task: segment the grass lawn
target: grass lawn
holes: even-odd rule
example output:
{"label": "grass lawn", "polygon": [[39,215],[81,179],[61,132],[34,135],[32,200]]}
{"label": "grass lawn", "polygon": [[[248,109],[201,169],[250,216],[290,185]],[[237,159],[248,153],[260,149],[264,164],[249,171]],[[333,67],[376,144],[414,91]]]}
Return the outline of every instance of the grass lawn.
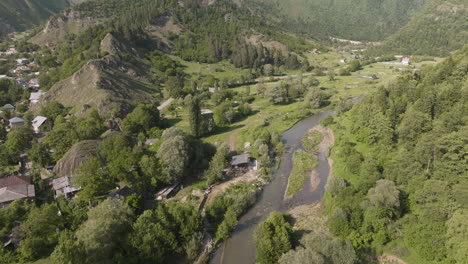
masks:
{"label": "grass lawn", "polygon": [[308,171],[314,169],[318,165],[318,161],[316,156],[312,154],[307,153],[303,151],[295,151],[293,158],[293,169],[290,176],[289,176],[287,189],[286,192],[286,196],[292,195],[298,191],[302,188],[305,182],[308,177]]}
{"label": "grass lawn", "polygon": [[305,150],[310,151],[318,151],[317,147],[318,147],[323,138],[323,136],[320,132],[316,131],[310,131],[306,133],[302,139],[302,144]]}

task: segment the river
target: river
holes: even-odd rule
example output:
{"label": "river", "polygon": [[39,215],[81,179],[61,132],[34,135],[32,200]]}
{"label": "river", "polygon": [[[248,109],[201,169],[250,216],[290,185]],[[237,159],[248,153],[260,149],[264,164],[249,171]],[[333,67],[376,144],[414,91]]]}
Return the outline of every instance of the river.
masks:
{"label": "river", "polygon": [[[284,201],[284,195],[287,185],[289,175],[292,169],[292,156],[295,151],[302,148],[301,139],[309,129],[319,124],[322,119],[334,112],[331,110],[327,110],[300,121],[280,136],[285,148],[285,153],[281,158],[281,163],[278,169],[272,171],[272,182],[265,187],[258,199],[256,204],[243,216],[239,219],[239,223],[231,235],[231,237],[221,244],[215,254],[210,263],[215,264],[251,264],[255,263],[255,249],[253,241],[253,233],[256,227],[261,221],[265,220],[272,211],[286,212],[289,208],[296,206],[313,203],[322,199],[324,194],[325,185],[329,174],[329,167],[325,153],[319,153],[318,157],[319,161],[318,167],[320,182],[316,190],[311,193],[304,189],[300,191],[290,199]],[[305,185],[310,184],[310,177]]]}

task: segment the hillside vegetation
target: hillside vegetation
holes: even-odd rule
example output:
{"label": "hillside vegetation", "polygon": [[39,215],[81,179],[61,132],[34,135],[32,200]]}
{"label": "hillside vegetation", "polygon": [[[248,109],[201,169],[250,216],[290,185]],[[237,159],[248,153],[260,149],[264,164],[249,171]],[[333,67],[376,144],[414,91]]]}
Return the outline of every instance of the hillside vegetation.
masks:
{"label": "hillside vegetation", "polygon": [[466,238],[468,227],[466,220],[468,216],[468,191],[467,158],[468,152],[467,99],[468,47],[465,48],[437,65],[424,68],[419,72],[401,77],[399,81],[377,91],[372,95],[365,98],[350,111],[339,118],[335,128],[337,132],[337,143],[331,156],[335,162],[334,173],[327,186],[330,213],[328,223],[330,230],[341,238],[350,240],[354,247],[362,252],[377,252],[388,251],[416,263],[467,263],[468,244]]}
{"label": "hillside vegetation", "polygon": [[29,29],[32,27],[37,25],[47,18],[56,13],[68,7],[72,4],[81,1],[79,0],[0,0],[0,35],[16,31],[20,31]]}
{"label": "hillside vegetation", "polygon": [[450,0],[448,1],[436,1],[413,19],[405,26],[387,39],[382,44],[370,52],[381,55],[384,54],[404,54],[421,55],[446,56],[452,51],[462,48],[464,44],[468,43],[468,0]]}
{"label": "hillside vegetation", "polygon": [[305,33],[317,38],[326,38],[330,36],[347,39],[365,41],[380,41],[398,30],[411,20],[412,16],[431,0],[389,0],[385,1],[377,0],[357,0],[353,1],[343,0],[336,0],[334,1],[324,0],[254,0],[249,3],[258,9],[275,16],[291,29]]}

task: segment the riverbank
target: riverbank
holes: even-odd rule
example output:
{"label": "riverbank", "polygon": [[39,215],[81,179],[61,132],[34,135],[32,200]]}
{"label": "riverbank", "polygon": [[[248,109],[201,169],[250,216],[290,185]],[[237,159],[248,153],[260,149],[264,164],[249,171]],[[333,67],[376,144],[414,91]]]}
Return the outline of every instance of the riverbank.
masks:
{"label": "riverbank", "polygon": [[[322,213],[324,206],[324,200],[319,201],[311,204],[300,205],[292,207],[287,211],[295,220],[293,228],[298,231],[328,232],[326,225],[325,227],[326,218]],[[334,133],[331,129],[320,125],[317,125],[308,131],[311,132],[316,131],[322,134],[322,141],[317,146],[318,154],[325,156],[329,167],[329,176],[332,172],[333,160],[328,155],[335,141]],[[319,171],[316,169],[310,172],[310,179],[312,192],[316,190],[320,182]],[[306,189],[309,186],[305,186]]]}
{"label": "riverbank", "polygon": [[[281,212],[287,212],[291,205],[289,200],[285,200],[283,195],[285,192],[289,176],[292,169],[292,156],[295,151],[301,149],[301,139],[310,129],[318,125],[324,118],[333,113],[333,110],[326,110],[304,119],[296,123],[280,135],[281,142],[283,143],[285,152],[281,157],[280,164],[277,169],[272,169],[271,182],[265,186],[258,198],[256,204],[243,216],[239,219],[237,227],[231,234],[230,238],[220,244],[209,263],[221,263],[225,264],[236,263],[242,263],[251,264],[255,263],[255,247],[253,241],[253,233],[258,224],[267,218],[270,213],[274,211]],[[307,196],[305,200],[300,200],[294,205],[309,204],[322,200],[329,171],[328,163],[326,159],[325,155],[319,155],[319,164],[317,168],[318,176],[319,181],[315,190]]]}
{"label": "riverbank", "polygon": [[[288,183],[285,194],[284,193],[285,200],[293,200],[304,199],[304,197],[315,191],[318,187],[320,183],[319,172],[316,161],[312,162],[312,169],[307,169],[310,168],[297,161],[298,157],[297,154],[304,153],[308,155],[315,155],[317,160],[323,159],[327,159],[330,170],[333,163],[328,154],[329,154],[330,149],[334,143],[334,136],[333,131],[329,128],[319,125],[312,127],[306,134],[305,137],[314,132],[320,133],[321,138],[320,142],[314,144],[313,149],[317,150],[316,152],[312,152],[305,150],[299,150],[294,154],[293,159],[294,166],[292,172],[289,176]],[[301,142],[303,149],[306,140],[303,138]],[[303,174],[298,176],[297,174]]]}

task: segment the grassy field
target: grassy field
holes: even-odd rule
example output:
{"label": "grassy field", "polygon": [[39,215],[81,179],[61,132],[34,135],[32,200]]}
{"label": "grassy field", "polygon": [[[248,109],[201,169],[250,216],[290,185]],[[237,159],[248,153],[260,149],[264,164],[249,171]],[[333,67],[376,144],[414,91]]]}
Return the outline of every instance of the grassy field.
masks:
{"label": "grassy field", "polygon": [[318,161],[316,156],[312,154],[307,153],[303,151],[295,151],[293,158],[293,169],[290,176],[289,176],[287,189],[286,192],[286,197],[294,194],[298,191],[303,187],[305,182],[308,177],[308,172],[313,169],[318,165]]}
{"label": "grassy field", "polygon": [[[253,110],[253,115],[238,120],[226,127],[219,128],[216,134],[203,138],[204,141],[212,143],[217,141],[228,142],[239,150],[243,148],[244,141],[253,143],[254,134],[258,131],[259,126],[264,126],[265,120],[269,120],[267,128],[271,133],[274,132],[280,134],[289,128],[298,121],[312,114],[324,110],[322,109],[308,110],[300,99],[287,104],[281,105],[273,105],[264,98],[260,96],[255,96],[255,100],[250,105]],[[399,72],[389,65],[383,64],[372,64],[363,67],[361,70],[353,73],[349,76],[336,76],[334,81],[330,81],[328,76],[307,76],[302,78],[304,82],[311,78],[317,78],[320,82],[320,87],[328,94],[333,95],[330,99],[331,104],[330,107],[341,98],[346,98],[358,96],[364,96],[380,86],[387,84],[398,76]],[[237,69],[227,62],[222,62],[210,65],[201,63],[181,62],[187,67],[186,72],[190,74],[200,74],[204,75],[211,74],[216,78],[231,77],[238,77],[249,72],[247,70]],[[309,59],[313,65],[321,64],[332,68],[337,66],[345,67],[345,65],[339,63],[339,58],[344,55],[336,52],[330,52],[316,55],[309,54]],[[165,110],[164,113],[170,116],[169,122],[188,132],[187,110],[183,108],[179,107],[174,110]],[[244,93],[249,86],[251,95],[255,95],[257,85],[245,85],[229,89],[238,93]],[[203,108],[213,109],[213,106],[210,100],[203,101]],[[362,78],[371,74],[375,74],[379,79],[373,80]],[[267,82],[263,85],[268,86],[279,85],[281,81]],[[225,67],[225,72],[219,72],[216,71],[216,67]]]}

